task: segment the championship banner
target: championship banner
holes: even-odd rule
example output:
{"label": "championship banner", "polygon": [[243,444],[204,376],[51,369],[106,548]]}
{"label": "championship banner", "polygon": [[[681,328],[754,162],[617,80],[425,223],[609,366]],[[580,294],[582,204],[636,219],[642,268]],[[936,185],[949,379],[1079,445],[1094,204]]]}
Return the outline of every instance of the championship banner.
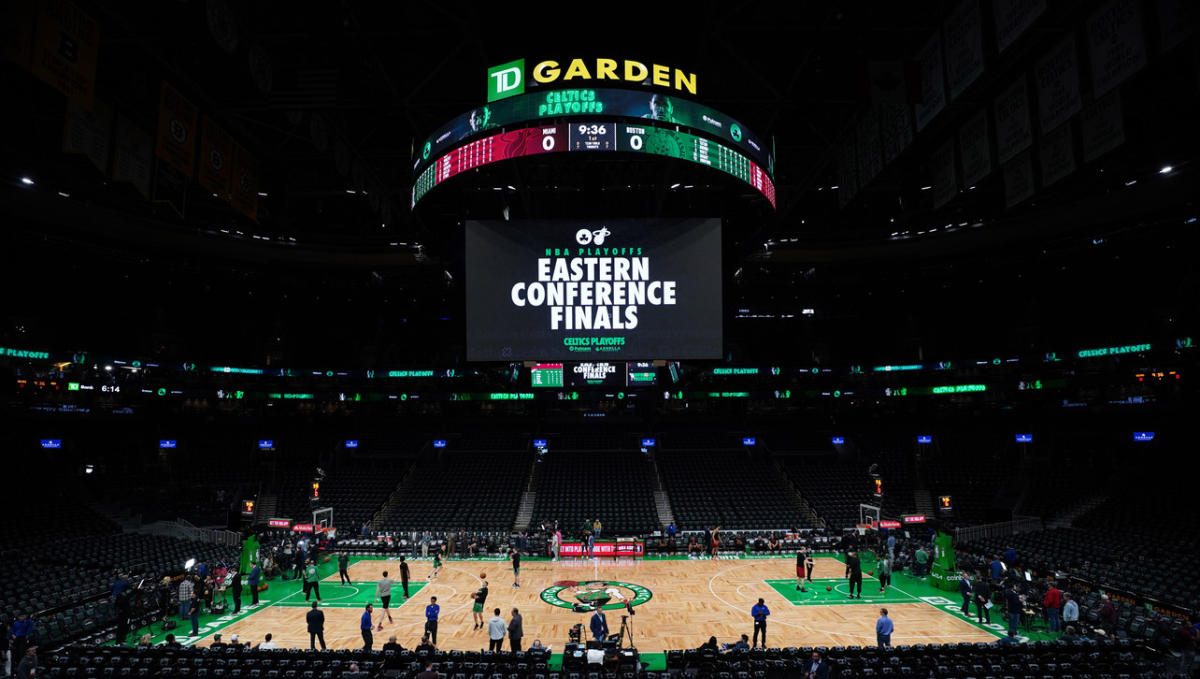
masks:
{"label": "championship banner", "polygon": [[884,163],[892,163],[912,142],[914,137],[912,108],[907,104],[885,104],[877,108],[881,121],[881,139]]}
{"label": "championship banner", "polygon": [[1031,197],[1034,192],[1034,181],[1032,163],[1030,152],[1026,151],[1009,161],[1004,167],[1005,203],[1006,207],[1011,207]]}
{"label": "championship banner", "polygon": [[918,66],[921,79],[920,88],[921,101],[915,107],[916,124],[918,131],[923,129],[946,105],[946,92],[944,78],[944,65],[940,35],[936,32],[917,55]]}
{"label": "championship banner", "polygon": [[1085,162],[1089,162],[1118,147],[1125,141],[1120,91],[1113,91],[1098,100],[1082,112],[1081,119],[1083,158]]}
{"label": "championship banner", "polygon": [[164,81],[161,86],[156,155],[188,179],[194,175],[196,139],[198,112],[195,106]]}
{"label": "championship banner", "polygon": [[1022,75],[996,98],[994,103],[995,113],[996,144],[999,163],[1005,163],[1032,144],[1032,133],[1026,79],[1025,75]]}
{"label": "championship banner", "polygon": [[101,173],[107,175],[112,133],[113,109],[102,101],[96,101],[90,110],[72,100],[68,102],[64,127],[63,150],[66,153],[84,154],[94,164]]}
{"label": "championship banner", "polygon": [[1037,87],[1040,129],[1044,134],[1055,128],[1080,111],[1081,105],[1079,69],[1076,43],[1073,33],[1069,35],[1035,65],[1034,74]]}
{"label": "championship banner", "polygon": [[1090,16],[1086,24],[1094,96],[1099,97],[1126,79],[1146,65],[1147,55],[1140,5],[1136,0],[1111,0]]}
{"label": "championship banner", "polygon": [[943,31],[946,60],[946,77],[949,87],[951,99],[956,99],[983,73],[984,61],[980,0],[964,0],[947,18],[943,25]]}
{"label": "championship banner", "polygon": [[959,147],[962,158],[963,185],[967,187],[974,186],[991,172],[992,164],[987,111],[986,107],[970,118],[959,129]]}
{"label": "championship banner", "polygon": [[153,141],[151,135],[123,115],[117,114],[116,143],[112,175],[114,181],[130,182],[146,199],[150,198],[151,170],[153,155]]}
{"label": "championship banner", "polygon": [[1022,36],[1044,12],[1046,8],[1046,0],[992,0],[997,47],[998,51],[1002,52]]}
{"label": "championship banner", "polygon": [[233,172],[233,141],[231,136],[213,120],[207,116],[202,116],[200,165],[198,179],[199,184],[222,200],[229,201],[231,197],[231,180]]}
{"label": "championship banner", "polygon": [[252,220],[257,221],[257,204],[259,181],[259,166],[256,157],[238,144],[234,143],[231,201],[233,208]]}
{"label": "championship banner", "polygon": [[12,62],[24,70],[30,71],[35,19],[38,3],[34,0],[8,0],[0,6],[0,50],[5,60]]}
{"label": "championship banner", "polygon": [[38,4],[38,12],[30,67],[33,74],[65,95],[71,100],[87,108],[93,105],[98,48],[100,40],[100,25],[76,5],[68,0],[41,0]]}
{"label": "championship banner", "polygon": [[1054,131],[1043,136],[1040,148],[1042,186],[1047,187],[1074,172],[1076,165],[1074,151],[1072,125],[1066,123]]}

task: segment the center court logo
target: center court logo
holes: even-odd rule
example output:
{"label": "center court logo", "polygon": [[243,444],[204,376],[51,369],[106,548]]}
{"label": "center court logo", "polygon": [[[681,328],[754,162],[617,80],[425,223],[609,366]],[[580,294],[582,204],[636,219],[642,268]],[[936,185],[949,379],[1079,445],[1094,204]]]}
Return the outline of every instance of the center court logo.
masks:
{"label": "center court logo", "polygon": [[602,245],[611,233],[605,226],[600,229],[594,230],[582,229],[578,230],[575,236],[578,244],[583,245],[595,244],[596,245]]}
{"label": "center court logo", "polygon": [[564,582],[543,590],[540,596],[542,601],[550,605],[580,612],[592,611],[597,606],[604,610],[612,610],[623,609],[627,603],[632,606],[638,606],[652,599],[652,592],[648,588],[631,583],[612,581],[585,581],[576,583]]}

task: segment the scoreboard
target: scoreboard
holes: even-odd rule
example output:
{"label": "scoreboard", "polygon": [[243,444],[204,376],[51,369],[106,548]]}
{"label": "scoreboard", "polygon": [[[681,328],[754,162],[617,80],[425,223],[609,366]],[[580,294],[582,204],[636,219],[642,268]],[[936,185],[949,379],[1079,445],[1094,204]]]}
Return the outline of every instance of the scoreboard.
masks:
{"label": "scoreboard", "polygon": [[567,124],[548,125],[511,130],[479,138],[452,149],[437,159],[419,175],[414,185],[411,203],[413,207],[434,187],[461,173],[474,168],[509,159],[557,152],[611,152],[642,153],[668,157],[703,164],[731,175],[751,185],[775,207],[775,189],[773,181],[759,165],[737,150],[722,143],[685,132],[642,124],[632,124],[611,120],[594,120]]}
{"label": "scoreboard", "polygon": [[447,122],[432,133],[415,151],[412,167],[414,176],[418,175],[431,161],[453,147],[475,137],[537,122],[556,123],[565,119],[620,118],[651,121],[665,125],[678,125],[703,133],[732,146],[765,168],[771,177],[774,173],[774,158],[769,144],[752,133],[745,124],[717,110],[682,97],[662,95],[640,90],[608,88],[563,89],[519,95],[475,108]]}

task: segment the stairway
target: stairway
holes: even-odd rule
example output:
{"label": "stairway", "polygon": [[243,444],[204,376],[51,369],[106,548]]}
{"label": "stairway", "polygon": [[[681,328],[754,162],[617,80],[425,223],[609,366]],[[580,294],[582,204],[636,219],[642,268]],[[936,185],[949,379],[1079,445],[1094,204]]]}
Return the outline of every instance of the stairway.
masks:
{"label": "stairway", "polygon": [[514,531],[526,531],[533,517],[533,513],[536,500],[536,492],[530,491],[526,491],[522,493],[521,499],[514,523]]}
{"label": "stairway", "polygon": [[792,479],[778,459],[772,461],[773,465],[785,484],[792,489],[796,506],[798,507],[807,518],[812,528],[820,529],[826,526],[824,521],[803,495],[800,491],[799,487]]}
{"label": "stairway", "polygon": [[1095,508],[1109,499],[1109,495],[1105,494],[1098,494],[1080,501],[1059,513],[1053,518],[1046,522],[1046,528],[1063,528],[1070,527],[1076,519]]}
{"label": "stairway", "polygon": [[409,469],[404,476],[397,484],[395,488],[383,505],[375,514],[370,523],[370,528],[372,532],[379,531],[384,522],[392,513],[396,505],[399,504],[404,494],[404,491],[417,465],[413,464]]}
{"label": "stairway", "polygon": [[254,519],[257,521],[266,521],[267,519],[277,517],[278,499],[276,495],[263,493],[259,495],[255,503]]}
{"label": "stairway", "polygon": [[659,523],[663,528],[674,522],[673,512],[671,508],[668,495],[665,490],[654,490],[654,497]]}
{"label": "stairway", "polygon": [[918,514],[922,514],[928,518],[934,517],[935,508],[929,491],[924,489],[913,490],[914,505]]}

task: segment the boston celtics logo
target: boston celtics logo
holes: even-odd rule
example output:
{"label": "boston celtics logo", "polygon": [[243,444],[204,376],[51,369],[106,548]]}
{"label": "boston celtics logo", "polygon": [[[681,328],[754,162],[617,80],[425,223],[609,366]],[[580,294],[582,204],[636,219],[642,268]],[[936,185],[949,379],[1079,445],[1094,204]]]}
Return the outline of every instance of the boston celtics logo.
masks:
{"label": "boston celtics logo", "polygon": [[624,608],[628,604],[635,607],[652,599],[652,591],[642,586],[630,583],[611,581],[560,581],[553,586],[542,591],[540,596],[543,601],[551,605],[580,612],[587,612],[597,609],[612,610]]}

